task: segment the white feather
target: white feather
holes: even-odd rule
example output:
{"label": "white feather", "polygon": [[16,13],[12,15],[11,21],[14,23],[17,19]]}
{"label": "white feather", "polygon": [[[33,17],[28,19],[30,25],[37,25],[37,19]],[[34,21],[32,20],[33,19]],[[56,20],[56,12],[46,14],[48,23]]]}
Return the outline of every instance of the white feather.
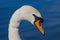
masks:
{"label": "white feather", "polygon": [[39,17],[41,17],[41,16],[40,12],[33,7],[28,5],[25,5],[15,11],[10,20],[9,26],[9,30],[8,28],[9,32],[8,36],[9,40],[21,40],[21,38],[19,34],[19,30],[18,27],[19,29],[19,25],[21,21],[22,20],[26,20],[30,22],[34,25],[34,21],[35,19],[33,15],[34,14]]}

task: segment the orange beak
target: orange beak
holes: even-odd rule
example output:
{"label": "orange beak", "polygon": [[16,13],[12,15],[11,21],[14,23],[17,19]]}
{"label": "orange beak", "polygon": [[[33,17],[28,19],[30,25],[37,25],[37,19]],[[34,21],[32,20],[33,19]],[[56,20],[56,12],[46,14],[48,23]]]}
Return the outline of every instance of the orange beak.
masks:
{"label": "orange beak", "polygon": [[44,35],[45,33],[44,34],[44,29],[42,27],[40,20],[36,20],[35,23],[36,26],[40,32]]}

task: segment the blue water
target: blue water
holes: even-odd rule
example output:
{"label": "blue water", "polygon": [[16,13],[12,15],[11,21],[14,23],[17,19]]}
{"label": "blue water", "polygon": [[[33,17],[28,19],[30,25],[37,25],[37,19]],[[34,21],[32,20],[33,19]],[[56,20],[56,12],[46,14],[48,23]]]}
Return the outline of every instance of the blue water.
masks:
{"label": "blue water", "polygon": [[42,16],[44,20],[43,24],[42,24],[46,34],[44,35],[46,36],[41,35],[41,34],[37,29],[35,26],[30,23],[26,21],[22,21],[21,26],[19,29],[21,30],[19,31],[21,35],[22,40],[60,40],[60,0],[0,0],[0,40],[8,40],[8,27],[9,21],[11,17],[15,10],[19,8],[23,5],[30,5],[34,7],[41,12]]}

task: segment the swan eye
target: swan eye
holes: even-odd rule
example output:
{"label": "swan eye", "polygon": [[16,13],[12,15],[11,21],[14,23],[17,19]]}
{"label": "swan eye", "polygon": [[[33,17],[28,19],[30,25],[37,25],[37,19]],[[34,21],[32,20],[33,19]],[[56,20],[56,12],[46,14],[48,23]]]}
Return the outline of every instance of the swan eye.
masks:
{"label": "swan eye", "polygon": [[40,17],[39,17],[34,14],[33,15],[35,19],[35,21],[37,20],[41,20],[40,21],[42,24],[44,20]]}

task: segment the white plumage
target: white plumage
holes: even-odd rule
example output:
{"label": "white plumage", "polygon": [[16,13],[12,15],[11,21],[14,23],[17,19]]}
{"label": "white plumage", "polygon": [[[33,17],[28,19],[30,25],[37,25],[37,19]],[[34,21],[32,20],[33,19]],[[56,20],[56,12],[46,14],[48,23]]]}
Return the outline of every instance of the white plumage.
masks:
{"label": "white plumage", "polygon": [[26,20],[30,22],[34,25],[34,21],[35,19],[33,15],[34,14],[39,17],[41,17],[41,16],[40,12],[36,10],[36,9],[31,6],[27,5],[25,5],[15,11],[11,18],[9,23],[9,27],[8,32],[9,30],[8,36],[9,40],[21,40],[19,33],[19,29],[18,28],[21,21],[22,20]]}

